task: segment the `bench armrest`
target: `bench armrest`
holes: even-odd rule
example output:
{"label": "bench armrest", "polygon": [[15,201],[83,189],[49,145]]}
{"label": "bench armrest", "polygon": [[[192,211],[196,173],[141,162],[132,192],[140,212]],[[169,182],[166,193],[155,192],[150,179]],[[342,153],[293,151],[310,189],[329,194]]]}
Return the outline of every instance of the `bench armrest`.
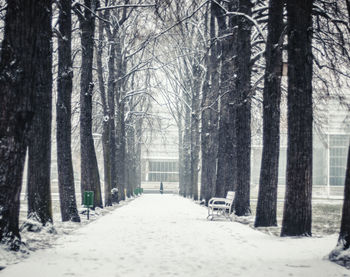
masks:
{"label": "bench armrest", "polygon": [[211,205],[216,203],[217,202],[222,202],[226,203],[226,198],[211,198],[208,203],[208,205]]}

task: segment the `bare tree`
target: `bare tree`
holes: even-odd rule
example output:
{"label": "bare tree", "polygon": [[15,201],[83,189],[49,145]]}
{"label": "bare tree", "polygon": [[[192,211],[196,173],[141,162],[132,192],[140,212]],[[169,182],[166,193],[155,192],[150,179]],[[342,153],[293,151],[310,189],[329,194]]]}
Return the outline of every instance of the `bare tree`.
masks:
{"label": "bare tree", "polygon": [[18,250],[20,246],[20,236],[18,227],[20,196],[23,169],[27,144],[28,134],[35,111],[36,96],[35,91],[39,70],[35,69],[41,58],[47,58],[40,54],[41,39],[51,39],[47,37],[40,38],[43,20],[51,9],[51,1],[13,1],[8,1],[5,22],[5,30],[1,53],[0,66],[0,101],[1,105],[0,122],[0,193],[0,243],[9,245],[12,250]]}
{"label": "bare tree", "polygon": [[71,1],[59,1],[59,15],[58,22],[59,26],[58,35],[58,67],[57,90],[56,116],[57,128],[56,132],[57,146],[57,157],[58,175],[61,215],[62,221],[67,221],[80,222],[80,218],[78,212],[76,202],[72,157],[71,140],[71,132],[72,128],[71,123],[71,116],[72,110],[71,106],[73,70],[72,65],[72,53],[71,49],[72,39],[72,29],[71,6]]}
{"label": "bare tree", "polygon": [[312,39],[312,0],[304,1],[287,1],[287,9],[288,19],[287,23],[288,33],[288,132],[287,165],[286,191],[283,216],[281,236],[290,236],[311,235],[311,219],[312,215],[311,210],[312,182],[312,124],[313,120],[312,97],[312,51],[311,47]]}
{"label": "bare tree", "polygon": [[265,74],[264,78],[265,82],[263,97],[263,149],[261,165],[259,191],[255,223],[255,227],[264,226],[277,226],[277,197],[278,175],[280,140],[280,112],[281,90],[282,60],[283,28],[284,30],[283,15],[284,1],[269,0],[268,34],[265,53],[266,63]]}
{"label": "bare tree", "polygon": [[79,16],[81,32],[81,43],[82,57],[81,70],[80,93],[80,119],[81,165],[81,186],[82,196],[85,191],[94,191],[94,207],[103,207],[98,167],[92,134],[92,96],[94,88],[94,84],[92,78],[93,52],[94,46],[95,18],[95,12],[98,2],[95,0],[84,0],[84,15],[80,10],[76,11]]}
{"label": "bare tree", "polygon": [[[236,105],[236,115],[235,120],[237,139],[236,153],[237,157],[237,184],[237,188],[235,196],[235,215],[240,216],[250,214],[250,174],[251,136],[251,65],[251,39],[250,41],[252,26],[251,21],[245,17],[241,16],[237,21],[237,54],[238,52],[236,63],[237,68],[236,75],[237,73],[236,88],[237,91],[235,107]],[[252,15],[252,4],[250,0],[239,0],[238,12],[250,16]]]}

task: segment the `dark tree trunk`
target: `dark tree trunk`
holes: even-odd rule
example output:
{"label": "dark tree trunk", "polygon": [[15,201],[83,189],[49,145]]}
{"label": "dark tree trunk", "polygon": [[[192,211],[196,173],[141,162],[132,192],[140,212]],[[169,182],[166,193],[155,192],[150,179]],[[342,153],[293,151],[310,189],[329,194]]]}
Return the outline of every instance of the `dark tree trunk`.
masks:
{"label": "dark tree trunk", "polygon": [[187,104],[188,105],[184,105],[185,112],[184,117],[184,121],[183,144],[183,172],[184,180],[183,178],[184,184],[184,197],[192,197],[191,170],[191,118],[190,97],[188,93],[189,92],[184,92],[184,97],[183,97]]}
{"label": "dark tree trunk", "polygon": [[135,137],[134,122],[135,122],[133,118],[132,118],[128,121],[127,136],[127,150],[128,148],[127,155],[127,159],[126,157],[127,163],[127,196],[129,197],[134,194],[133,193],[135,186]]}
{"label": "dark tree trunk", "polygon": [[125,122],[124,117],[125,113],[124,90],[124,80],[123,76],[125,76],[125,65],[122,54],[122,48],[121,44],[120,37],[116,36],[116,74],[115,79],[117,80],[115,89],[116,91],[115,97],[116,97],[116,127],[116,177],[119,194],[119,199],[125,200],[126,176],[126,169],[125,165],[126,159],[126,153]]}
{"label": "dark tree trunk", "polygon": [[[203,82],[202,89],[202,95],[201,110],[202,108],[201,117],[201,131],[200,135],[201,141],[201,179],[200,196],[200,200],[204,200],[209,197],[207,176],[208,160],[208,154],[209,130],[209,119],[208,121],[209,113],[209,109],[206,109],[208,102],[209,84],[209,77],[210,79],[209,68],[208,55],[207,53],[206,62],[207,68],[205,78]],[[209,49],[206,50],[209,51]]]}
{"label": "dark tree trunk", "polygon": [[[107,110],[108,114],[108,120],[109,128],[108,126],[109,136],[108,142],[109,144],[109,166],[110,174],[109,172],[110,180],[110,188],[106,188],[104,192],[108,195],[104,197],[109,201],[104,205],[111,205],[111,188],[117,188],[116,157],[116,137],[115,114],[115,62],[116,54],[115,43],[114,43],[117,32],[117,28],[112,28],[112,31],[107,23],[105,29],[108,36],[109,43],[108,70],[107,94],[108,104],[107,102],[108,108]],[[107,10],[107,17],[110,21],[109,13]]]}
{"label": "dark tree trunk", "polygon": [[94,86],[92,79],[93,51],[94,41],[95,17],[91,11],[96,10],[96,0],[84,0],[84,4],[86,7],[84,10],[84,17],[80,18],[81,37],[82,57],[80,90],[80,130],[81,152],[81,185],[82,197],[85,190],[86,191],[94,191],[94,206],[103,208],[98,167],[92,134],[92,97]]}
{"label": "dark tree trunk", "polygon": [[[102,20],[100,20],[98,27],[98,36],[99,34],[98,43],[97,54],[96,56],[97,72],[99,84],[99,88],[102,105],[103,113],[103,119],[102,142],[103,151],[104,171],[104,202],[105,206],[111,206],[113,201],[111,192],[112,188],[111,177],[111,161],[110,157],[111,153],[110,146],[110,125],[107,102],[106,97],[105,86],[104,82],[102,61],[103,49],[103,31],[104,29]],[[99,16],[102,17],[102,13],[100,11]]]}
{"label": "dark tree trunk", "polygon": [[342,255],[344,251],[349,249],[350,245],[350,146],[349,144],[348,154],[346,174],[344,192],[344,199],[342,211],[342,216],[339,236],[336,248],[331,252],[329,256],[330,260],[334,261],[337,263],[347,267],[348,269],[350,266],[350,261],[348,255]]}
{"label": "dark tree trunk", "polygon": [[[222,40],[221,49],[222,50],[221,57],[220,92],[220,109],[218,135],[218,160],[216,186],[216,196],[221,197],[226,197],[227,191],[231,191],[235,189],[236,179],[236,163],[237,165],[235,150],[235,109],[233,104],[236,93],[235,87],[236,88],[234,75],[235,69],[234,62],[234,58],[236,54],[235,37],[236,36],[234,26],[232,26],[232,19],[230,20],[230,24],[226,24],[226,16],[221,10],[221,13],[217,15],[218,19],[219,35],[226,37]],[[232,8],[232,3],[230,3],[230,11]],[[235,2],[235,0],[230,2]]]}
{"label": "dark tree trunk", "polygon": [[206,138],[201,144],[205,144],[205,148],[202,148],[202,177],[201,181],[206,183],[206,188],[205,199],[208,204],[209,199],[215,195],[216,191],[216,181],[217,161],[218,143],[217,145],[218,137],[217,127],[218,121],[218,106],[217,102],[219,87],[219,62],[218,55],[220,52],[220,47],[217,42],[214,45],[214,41],[217,35],[215,26],[216,20],[215,16],[221,8],[212,1],[210,11],[210,40],[212,44],[209,59],[208,71],[210,76],[210,85],[203,109],[202,116],[202,132]]}
{"label": "dark tree trunk", "polygon": [[21,185],[27,143],[26,139],[35,111],[35,88],[37,84],[37,72],[36,67],[41,56],[40,49],[40,40],[35,39],[41,32],[43,18],[47,18],[47,14],[51,9],[51,1],[20,1],[14,0],[8,1],[5,22],[4,38],[2,42],[2,47],[0,63],[0,164],[0,243],[9,245],[12,250],[18,250],[20,246],[20,236],[18,226]]}
{"label": "dark tree trunk", "polygon": [[35,83],[35,92],[36,90],[35,103],[36,111],[34,116],[29,134],[28,155],[28,170],[27,179],[28,201],[28,212],[27,217],[31,219],[39,222],[43,225],[53,222],[52,215],[51,193],[50,184],[51,148],[51,131],[52,109],[52,33],[51,25],[52,10],[51,5],[41,17],[42,27],[39,33],[36,34],[37,43],[36,44],[40,49],[40,56],[38,57],[35,70],[37,71]]}
{"label": "dark tree trunk", "polygon": [[[344,199],[342,211],[342,216],[339,236],[336,248],[329,254],[329,259],[335,262],[348,268],[350,268],[350,260],[347,255],[343,255],[344,251],[348,250],[350,246],[350,145],[349,143],[348,153],[346,173],[345,179],[344,190]],[[350,1],[346,0],[346,2],[348,13],[348,20],[350,23]]]}
{"label": "dark tree trunk", "polygon": [[117,132],[116,141],[117,156],[116,158],[117,168],[116,173],[117,171],[117,183],[119,192],[119,196],[121,200],[125,200],[126,176],[126,169],[125,164],[126,154],[125,133],[124,110],[124,102],[120,101],[120,102],[117,109],[117,113],[116,132]]}
{"label": "dark tree trunk", "polygon": [[[235,125],[236,123],[237,146],[236,150],[237,156],[237,183],[237,188],[235,196],[235,215],[240,216],[248,215],[251,213],[250,206],[250,166],[251,144],[251,101],[250,97],[251,91],[251,64],[250,60],[251,56],[251,42],[250,38],[251,34],[251,29],[252,23],[245,17],[241,16],[236,20],[238,21],[237,36],[237,53],[238,53],[236,62],[237,66],[237,87],[236,118]],[[239,0],[239,6],[238,11],[251,17],[251,12],[252,4],[250,0]]]}
{"label": "dark tree trunk", "polygon": [[276,0],[270,0],[269,8],[268,33],[266,48],[266,57],[265,82],[263,96],[263,148],[260,175],[260,179],[258,200],[256,212],[255,226],[277,226],[277,221],[276,215],[277,211],[277,198],[278,176],[279,155],[280,143],[280,113],[281,91],[282,59],[283,27],[283,13],[284,1]]}
{"label": "dark tree trunk", "polygon": [[[110,46],[110,50],[108,64],[108,108],[109,130],[109,142],[110,168],[111,188],[117,188],[116,175],[116,138],[115,115],[115,80],[114,82],[115,74],[115,45],[113,42]],[[110,40],[114,38],[115,37],[111,37]],[[108,194],[111,194],[110,190]]]}
{"label": "dark tree trunk", "polygon": [[135,186],[141,188],[141,164],[142,138],[142,131],[143,119],[141,118],[137,118],[136,123],[136,139],[135,146],[136,144],[135,161],[135,170],[136,178],[135,176],[136,182]]}
{"label": "dark tree trunk", "polygon": [[58,20],[60,35],[58,38],[58,68],[57,91],[56,117],[57,127],[56,133],[57,145],[57,160],[61,216],[63,221],[67,221],[80,222],[80,218],[78,212],[76,202],[74,178],[71,145],[71,105],[72,85],[73,71],[72,67],[71,48],[71,1],[60,1],[59,4],[60,11]]}
{"label": "dark tree trunk", "polygon": [[[194,200],[198,200],[198,171],[199,159],[200,145],[199,138],[200,140],[199,127],[199,115],[200,101],[199,97],[201,84],[201,71],[198,64],[194,64],[192,68],[193,76],[192,100],[191,103],[192,112],[191,117],[191,179],[192,191]],[[199,62],[196,59],[195,63]]]}
{"label": "dark tree trunk", "polygon": [[[178,121],[177,119],[178,125],[178,145],[179,161],[178,165],[179,171],[179,193],[181,196],[185,196],[184,176],[184,171],[183,166],[184,162],[183,151],[183,120],[182,113],[180,107],[178,102],[177,105],[177,115]],[[182,102],[180,105],[183,105]]]}
{"label": "dark tree trunk", "polygon": [[286,191],[281,236],[311,236],[311,227],[312,209],[311,205],[312,191],[312,124],[313,120],[312,103],[312,19],[311,15],[313,0],[304,1],[297,0],[295,1],[287,1],[287,9],[288,19],[287,23],[288,31],[288,137],[287,162]]}
{"label": "dark tree trunk", "polygon": [[346,175],[345,185],[344,192],[344,202],[343,206],[342,215],[341,225],[339,239],[338,241],[344,245],[344,249],[348,249],[350,245],[350,148],[349,146],[348,157]]}

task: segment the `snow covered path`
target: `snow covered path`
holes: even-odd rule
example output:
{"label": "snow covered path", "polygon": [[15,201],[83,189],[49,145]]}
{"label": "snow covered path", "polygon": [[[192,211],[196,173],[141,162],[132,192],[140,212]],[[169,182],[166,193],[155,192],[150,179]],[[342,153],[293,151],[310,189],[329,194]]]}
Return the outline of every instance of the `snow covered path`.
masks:
{"label": "snow covered path", "polygon": [[151,276],[218,276],[222,277],[229,276],[309,276],[350,276],[350,272],[344,268],[323,259],[335,245],[336,237],[292,239],[269,236],[240,223],[225,221],[206,221],[206,209],[195,204],[190,200],[173,195],[149,195],[145,194],[128,204],[66,236],[59,238],[53,248],[38,251],[22,262],[8,267],[0,272],[0,277],[19,276],[53,276],[104,276],[108,277]]}

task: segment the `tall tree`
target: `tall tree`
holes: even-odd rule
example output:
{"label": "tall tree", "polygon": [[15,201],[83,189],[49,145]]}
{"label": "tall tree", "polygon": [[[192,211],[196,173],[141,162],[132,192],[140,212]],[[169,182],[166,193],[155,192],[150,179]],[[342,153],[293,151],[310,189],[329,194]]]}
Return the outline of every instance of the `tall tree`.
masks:
{"label": "tall tree", "polygon": [[311,235],[311,228],[312,208],[311,204],[312,190],[312,126],[313,120],[312,97],[312,19],[311,15],[313,2],[312,0],[297,0],[295,1],[287,1],[288,59],[288,137],[287,160],[286,190],[282,226],[281,236],[290,236]]}
{"label": "tall tree", "polygon": [[[199,163],[200,141],[199,125],[200,105],[200,96],[202,71],[200,68],[200,55],[196,54],[193,60],[192,69],[193,80],[191,98],[191,111],[192,109],[191,118],[191,179],[192,191],[194,200],[198,200],[198,174],[199,172],[198,167]],[[200,49],[200,47],[197,48]]]}
{"label": "tall tree", "polygon": [[277,226],[277,221],[276,215],[277,213],[277,198],[278,176],[279,155],[280,143],[280,112],[281,90],[282,61],[283,25],[283,15],[284,1],[276,0],[270,0],[269,6],[268,29],[268,34],[265,53],[266,65],[264,78],[265,82],[263,94],[263,148],[260,175],[260,179],[258,200],[256,212],[255,226]]}
{"label": "tall tree", "polygon": [[[42,25],[51,10],[51,1],[15,1],[8,1],[5,22],[4,38],[2,42],[2,47],[0,63],[0,165],[0,243],[9,245],[12,250],[18,250],[20,246],[20,236],[18,226],[21,185],[27,142],[28,132],[35,113],[35,90],[37,85],[38,75],[37,66],[43,57],[40,51],[41,44],[40,35],[43,27]],[[47,40],[47,36],[41,38]]]}
{"label": "tall tree", "polygon": [[211,197],[215,195],[216,191],[216,184],[217,156],[218,148],[217,144],[218,138],[217,126],[218,122],[218,105],[217,101],[219,89],[219,60],[220,46],[215,39],[217,35],[216,24],[216,15],[221,9],[218,4],[212,1],[210,7],[209,29],[210,37],[210,51],[208,59],[208,63],[207,76],[209,77],[208,90],[205,96],[202,100],[202,144],[202,158],[201,181],[206,183],[206,189],[203,195],[207,204]]}
{"label": "tall tree", "polygon": [[[218,161],[216,185],[216,196],[222,197],[226,196],[227,191],[235,190],[236,184],[236,165],[235,142],[236,138],[235,131],[235,108],[233,104],[236,96],[235,71],[234,57],[236,56],[236,45],[235,40],[236,34],[235,30],[236,22],[236,18],[231,17],[228,23],[224,12],[221,9],[220,12],[217,16],[218,20],[219,37],[223,37],[221,43],[222,47],[221,60],[220,89],[220,107],[218,133]],[[230,11],[237,7],[237,0],[231,0],[228,7]]]}
{"label": "tall tree", "polygon": [[[237,155],[237,183],[237,188],[235,196],[235,215],[240,216],[250,214],[250,174],[251,138],[251,38],[252,22],[245,16],[239,16],[237,24],[237,52],[238,54],[236,60],[237,73],[236,86],[237,94],[235,99],[236,111],[235,123],[236,127],[237,141],[236,151]],[[239,12],[248,16],[251,16],[252,12],[252,4],[250,0],[239,0],[238,11]]]}
{"label": "tall tree", "polygon": [[76,202],[72,157],[71,140],[71,107],[72,85],[73,74],[72,63],[72,53],[71,49],[72,37],[71,1],[60,0],[58,3],[59,5],[59,15],[58,22],[59,26],[58,39],[58,67],[57,90],[56,117],[57,162],[61,215],[62,221],[67,221],[80,222],[80,218],[78,212]]}
{"label": "tall tree", "polygon": [[126,151],[126,141],[125,118],[125,100],[124,102],[125,87],[126,63],[123,57],[121,41],[120,35],[119,33],[115,40],[116,46],[115,50],[116,52],[116,64],[117,70],[115,78],[116,78],[115,94],[116,100],[116,147],[117,151],[116,160],[116,165],[117,183],[119,195],[119,199],[125,200],[125,193],[126,169],[125,165]]}
{"label": "tall tree", "polygon": [[[104,23],[100,18],[98,26],[98,41],[96,57],[97,72],[99,87],[100,96],[101,100],[103,113],[102,134],[103,159],[104,163],[104,202],[105,206],[112,206],[112,197],[111,192],[112,188],[111,173],[111,164],[110,133],[110,123],[109,112],[106,98],[106,94],[103,70],[103,63],[102,65],[104,42]],[[101,19],[103,15],[102,12],[98,12]]]}
{"label": "tall tree", "polygon": [[36,111],[34,116],[29,135],[28,156],[28,169],[27,180],[28,202],[28,212],[27,217],[32,220],[39,221],[43,226],[47,223],[52,223],[52,211],[50,181],[51,155],[51,132],[52,110],[52,31],[51,26],[52,12],[52,8],[50,6],[47,11],[42,17],[43,26],[41,31],[38,35],[37,45],[40,49],[40,58],[37,63],[36,68],[37,73],[35,83],[35,89],[36,93],[35,100]]}
{"label": "tall tree", "polygon": [[95,21],[95,16],[94,11],[96,11],[98,1],[94,0],[84,0],[84,16],[80,12],[79,21],[80,19],[81,37],[82,60],[81,67],[80,96],[80,130],[81,152],[81,186],[82,196],[84,191],[94,191],[94,207],[103,207],[99,174],[97,161],[92,133],[92,97],[94,86],[92,75],[94,41]]}

